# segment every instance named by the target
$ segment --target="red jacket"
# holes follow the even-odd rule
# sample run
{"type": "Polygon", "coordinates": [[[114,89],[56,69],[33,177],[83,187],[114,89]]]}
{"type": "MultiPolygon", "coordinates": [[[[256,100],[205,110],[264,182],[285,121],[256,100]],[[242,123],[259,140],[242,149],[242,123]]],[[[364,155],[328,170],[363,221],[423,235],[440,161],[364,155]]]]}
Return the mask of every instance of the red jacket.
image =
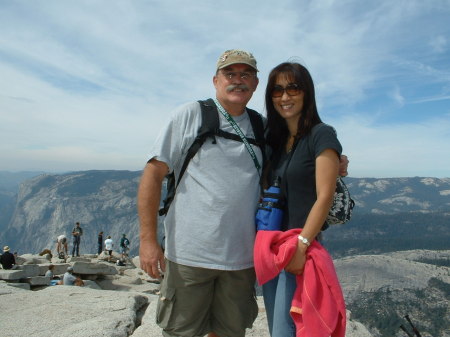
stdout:
{"type": "MultiPolygon", "coordinates": [[[[297,288],[294,294],[290,311],[296,327],[296,337],[345,337],[346,321],[346,313],[343,295],[331,257],[322,245],[316,241],[313,241],[307,251],[307,257],[303,274],[296,277],[297,288]]],[[[258,231],[256,238],[254,252],[254,262],[258,283],[262,285],[277,276],[285,267],[289,263],[297,248],[300,229],[293,229],[285,232],[277,231],[258,231]]]]}

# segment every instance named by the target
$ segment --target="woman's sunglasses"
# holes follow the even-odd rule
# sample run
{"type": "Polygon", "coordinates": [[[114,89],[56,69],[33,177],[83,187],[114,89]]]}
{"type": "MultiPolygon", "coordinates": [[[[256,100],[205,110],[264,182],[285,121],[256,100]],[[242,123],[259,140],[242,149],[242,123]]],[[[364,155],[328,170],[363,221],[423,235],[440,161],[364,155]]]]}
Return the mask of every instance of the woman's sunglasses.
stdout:
{"type": "Polygon", "coordinates": [[[278,85],[274,86],[271,93],[272,97],[282,97],[285,91],[289,96],[295,96],[299,94],[300,94],[301,90],[299,86],[297,84],[293,83],[292,83],[290,84],[289,84],[284,88],[278,85]]]}

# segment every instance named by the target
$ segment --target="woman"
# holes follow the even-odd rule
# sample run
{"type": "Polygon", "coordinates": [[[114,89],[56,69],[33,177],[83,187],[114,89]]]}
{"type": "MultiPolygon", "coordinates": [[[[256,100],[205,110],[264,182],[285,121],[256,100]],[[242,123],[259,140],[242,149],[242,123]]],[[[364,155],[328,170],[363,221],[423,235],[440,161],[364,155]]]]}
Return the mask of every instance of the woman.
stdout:
{"type": "MultiPolygon", "coordinates": [[[[295,336],[297,323],[291,318],[291,306],[297,286],[297,276],[302,275],[310,246],[321,231],[332,203],[339,167],[339,160],[342,148],[332,127],[322,123],[317,111],[313,81],[307,69],[300,64],[287,62],[279,65],[273,69],[269,75],[265,96],[268,124],[267,144],[272,148],[271,167],[268,176],[269,182],[276,177],[282,177],[282,189],[286,198],[285,213],[283,220],[282,231],[287,232],[297,230],[294,241],[294,246],[290,260],[286,261],[284,268],[278,276],[263,285],[263,292],[271,337],[282,337],[295,336]]],[[[255,266],[258,275],[262,274],[257,265],[257,255],[263,241],[258,240],[260,235],[273,235],[259,232],[255,246],[255,266]]],[[[304,314],[301,320],[306,319],[304,314]]]]}

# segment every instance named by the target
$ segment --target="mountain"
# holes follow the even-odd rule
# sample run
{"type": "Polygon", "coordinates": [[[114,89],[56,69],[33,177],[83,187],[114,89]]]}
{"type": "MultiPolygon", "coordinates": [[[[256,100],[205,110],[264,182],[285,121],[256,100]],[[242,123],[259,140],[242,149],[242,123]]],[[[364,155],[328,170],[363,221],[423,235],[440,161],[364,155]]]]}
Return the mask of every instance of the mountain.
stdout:
{"type": "Polygon", "coordinates": [[[14,211],[8,225],[4,226],[0,240],[3,244],[7,244],[20,253],[39,252],[45,248],[54,249],[57,236],[64,234],[69,237],[75,222],[79,221],[84,231],[80,248],[82,253],[96,252],[97,236],[100,230],[118,240],[123,233],[127,233],[134,249],[132,253],[137,254],[138,230],[138,223],[136,207],[136,195],[140,172],[120,171],[85,171],[56,175],[44,174],[28,180],[21,185],[18,193],[14,211]]]}
{"type": "Polygon", "coordinates": [[[41,174],[41,172],[18,172],[0,171],[0,232],[2,232],[4,227],[8,224],[12,216],[15,206],[16,199],[18,190],[21,183],[26,180],[37,175],[41,174]]]}
{"type": "Polygon", "coordinates": [[[404,317],[408,314],[422,336],[445,337],[450,336],[450,250],[435,251],[423,250],[413,250],[376,255],[359,255],[336,259],[335,264],[345,297],[347,307],[351,312],[352,319],[361,322],[375,337],[403,337],[407,335],[399,328],[402,324],[412,333],[412,329],[404,317]]]}
{"type": "MultiPolygon", "coordinates": [[[[0,244],[7,244],[22,252],[38,252],[45,248],[53,248],[56,237],[61,234],[69,235],[76,221],[81,222],[84,232],[81,247],[82,252],[96,252],[97,233],[101,230],[117,241],[123,232],[127,234],[131,242],[131,255],[138,255],[138,221],[136,207],[136,195],[141,171],[83,171],[63,174],[43,174],[24,181],[14,196],[5,202],[0,202],[0,209],[4,210],[0,216],[0,244]]],[[[324,232],[324,243],[335,258],[355,254],[375,254],[399,250],[422,249],[448,249],[450,240],[449,224],[450,216],[450,179],[426,178],[344,178],[356,203],[352,218],[347,224],[332,226],[324,232]]],[[[4,179],[0,174],[0,186],[7,186],[4,179]]],[[[14,193],[9,186],[8,194],[14,193]]]]}
{"type": "Polygon", "coordinates": [[[439,212],[445,212],[450,214],[450,178],[427,178],[423,177],[403,178],[386,178],[382,179],[372,178],[353,178],[349,177],[344,179],[357,205],[355,209],[356,213],[363,214],[367,213],[372,214],[391,214],[409,212],[420,212],[424,213],[439,212]]]}

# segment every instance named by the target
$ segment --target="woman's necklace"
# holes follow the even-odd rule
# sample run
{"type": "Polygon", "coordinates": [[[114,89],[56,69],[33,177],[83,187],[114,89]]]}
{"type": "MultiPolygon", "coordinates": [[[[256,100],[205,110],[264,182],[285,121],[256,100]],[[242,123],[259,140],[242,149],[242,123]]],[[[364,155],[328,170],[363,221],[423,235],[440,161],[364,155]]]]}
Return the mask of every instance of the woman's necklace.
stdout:
{"type": "Polygon", "coordinates": [[[295,135],[290,135],[290,136],[286,145],[287,154],[288,153],[290,153],[292,149],[295,142],[295,135]]]}

